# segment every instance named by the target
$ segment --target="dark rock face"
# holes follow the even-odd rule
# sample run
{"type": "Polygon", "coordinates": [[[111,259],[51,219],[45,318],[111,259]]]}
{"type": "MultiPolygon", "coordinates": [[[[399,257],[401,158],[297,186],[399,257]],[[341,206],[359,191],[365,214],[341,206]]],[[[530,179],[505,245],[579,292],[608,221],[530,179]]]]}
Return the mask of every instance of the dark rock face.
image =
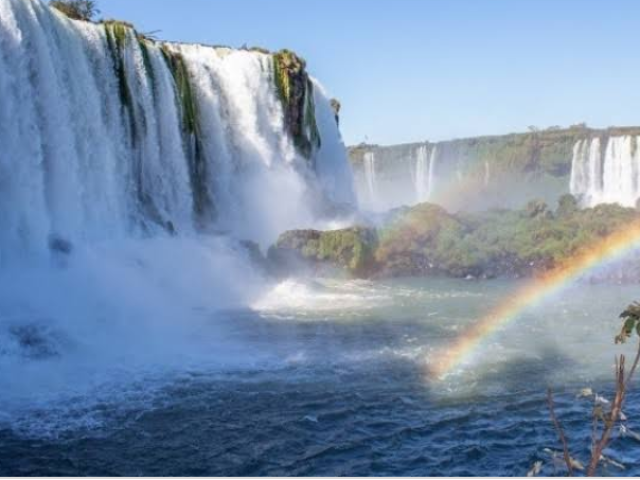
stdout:
{"type": "Polygon", "coordinates": [[[334,115],[336,123],[339,127],[340,121],[340,115],[341,105],[340,101],[334,98],[330,99],[330,104],[334,112],[334,115]]]}
{"type": "Polygon", "coordinates": [[[253,266],[263,274],[269,274],[271,269],[268,260],[262,252],[259,245],[257,243],[250,240],[239,240],[239,246],[244,252],[248,256],[249,260],[253,266]]]}
{"type": "Polygon", "coordinates": [[[15,346],[20,355],[26,358],[37,360],[42,360],[54,357],[60,356],[63,344],[64,343],[59,335],[45,324],[26,324],[11,326],[8,330],[8,336],[10,340],[15,346]]]}
{"type": "Polygon", "coordinates": [[[67,255],[73,252],[73,244],[68,240],[56,235],[50,235],[48,241],[49,249],[54,253],[67,255]]]}
{"type": "Polygon", "coordinates": [[[346,272],[355,277],[364,277],[374,274],[377,268],[374,255],[378,240],[377,233],[374,229],[363,227],[353,227],[345,229],[325,232],[314,230],[295,230],[286,232],[280,236],[276,244],[269,249],[268,257],[274,269],[281,274],[286,272],[306,270],[315,270],[325,267],[335,268],[346,272]]]}
{"type": "Polygon", "coordinates": [[[321,140],[315,117],[315,109],[313,89],[313,85],[307,73],[305,60],[289,50],[281,50],[273,55],[274,74],[277,91],[284,110],[284,119],[296,147],[303,156],[310,159],[314,150],[320,147],[321,140]]]}

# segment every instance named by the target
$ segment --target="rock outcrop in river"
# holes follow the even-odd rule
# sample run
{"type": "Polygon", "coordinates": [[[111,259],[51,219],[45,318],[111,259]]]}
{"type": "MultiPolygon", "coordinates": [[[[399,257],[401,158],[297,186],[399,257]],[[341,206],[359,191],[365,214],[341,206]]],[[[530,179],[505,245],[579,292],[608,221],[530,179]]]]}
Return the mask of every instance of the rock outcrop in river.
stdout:
{"type": "MultiPolygon", "coordinates": [[[[399,276],[446,276],[462,278],[520,278],[543,272],[570,260],[575,253],[631,223],[640,221],[640,211],[612,204],[580,209],[576,199],[568,194],[563,196],[554,210],[541,200],[532,200],[522,210],[492,210],[484,212],[467,212],[451,213],[438,205],[425,203],[391,212],[387,221],[378,230],[358,228],[327,232],[300,230],[284,233],[270,252],[270,261],[285,269],[292,264],[289,259],[315,266],[319,263],[332,265],[356,276],[394,277],[399,276]]],[[[635,262],[629,262],[620,270],[609,272],[614,280],[632,280],[640,277],[640,270],[635,262]]]]}
{"type": "Polygon", "coordinates": [[[315,230],[296,230],[283,233],[274,246],[269,249],[268,257],[276,272],[283,272],[298,271],[310,268],[315,271],[322,268],[333,267],[343,270],[355,277],[362,277],[374,274],[377,269],[374,255],[378,241],[377,233],[375,229],[363,227],[352,227],[344,229],[323,232],[315,230]]]}

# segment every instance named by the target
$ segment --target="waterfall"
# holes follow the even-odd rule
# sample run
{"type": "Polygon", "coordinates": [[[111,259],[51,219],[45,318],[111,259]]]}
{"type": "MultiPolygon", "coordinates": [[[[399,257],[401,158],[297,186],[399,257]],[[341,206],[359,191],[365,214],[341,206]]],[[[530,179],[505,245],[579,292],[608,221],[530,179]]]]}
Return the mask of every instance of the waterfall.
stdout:
{"type": "Polygon", "coordinates": [[[73,21],[40,0],[0,0],[0,377],[6,382],[0,393],[4,416],[12,404],[19,413],[25,400],[72,390],[90,389],[100,379],[128,382],[141,364],[140,372],[185,364],[244,362],[259,354],[226,329],[235,327],[226,312],[247,308],[270,287],[251,239],[263,248],[288,228],[322,228],[344,221],[335,212],[349,212],[355,201],[352,173],[330,100],[321,84],[306,73],[304,61],[290,62],[303,67],[293,72],[280,68],[281,53],[159,42],[141,36],[130,26],[120,22],[93,23],[73,21]],[[124,381],[117,371],[128,371],[124,381]]]}
{"type": "Polygon", "coordinates": [[[424,201],[428,198],[429,190],[428,180],[429,162],[429,148],[425,145],[421,145],[416,150],[415,155],[416,159],[415,176],[415,181],[416,201],[419,203],[424,201]]]}
{"type": "Polygon", "coordinates": [[[273,55],[252,51],[157,42],[146,39],[124,24],[96,24],[73,21],[37,0],[3,0],[0,4],[0,252],[0,261],[47,252],[51,238],[64,238],[75,245],[110,240],[166,234],[188,235],[202,231],[223,230],[265,243],[285,229],[312,223],[322,202],[354,203],[351,173],[340,135],[324,89],[312,78],[309,88],[310,104],[316,110],[304,115],[315,120],[321,144],[307,158],[296,149],[274,81],[273,55]]]}
{"type": "Polygon", "coordinates": [[[603,203],[616,203],[629,207],[634,207],[640,195],[640,154],[637,147],[640,137],[628,135],[624,136],[614,136],[604,140],[597,137],[591,139],[579,141],[574,145],[570,183],[570,192],[580,198],[584,206],[589,207],[603,203]]]}
{"type": "Polygon", "coordinates": [[[416,202],[421,203],[429,200],[432,194],[434,175],[435,162],[437,151],[437,146],[431,148],[427,145],[420,145],[415,151],[415,184],[416,202]]]}
{"type": "Polygon", "coordinates": [[[490,164],[487,160],[484,163],[484,186],[487,187],[490,185],[491,177],[491,173],[490,164]]]}
{"type": "Polygon", "coordinates": [[[368,196],[368,203],[371,208],[375,208],[376,202],[376,177],[375,156],[373,152],[366,152],[363,159],[365,180],[366,181],[368,196]]]}

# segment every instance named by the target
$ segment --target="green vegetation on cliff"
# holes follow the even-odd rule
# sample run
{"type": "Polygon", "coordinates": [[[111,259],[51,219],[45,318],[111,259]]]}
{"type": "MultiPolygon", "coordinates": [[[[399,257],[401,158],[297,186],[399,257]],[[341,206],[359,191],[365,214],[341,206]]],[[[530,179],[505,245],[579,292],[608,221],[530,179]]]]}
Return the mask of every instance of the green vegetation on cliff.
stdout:
{"type": "Polygon", "coordinates": [[[315,230],[295,230],[286,232],[281,235],[275,245],[268,250],[269,259],[275,264],[289,268],[294,268],[300,263],[310,264],[315,267],[329,265],[343,269],[353,276],[360,277],[372,274],[376,269],[374,254],[377,244],[377,236],[375,230],[362,227],[354,227],[345,229],[324,232],[315,230]]]}
{"type": "Polygon", "coordinates": [[[206,169],[207,162],[204,156],[204,151],[199,123],[199,116],[195,92],[191,82],[191,77],[184,59],[181,53],[164,44],[160,44],[160,49],[167,65],[173,77],[177,103],[180,113],[186,147],[189,154],[189,165],[190,179],[194,194],[194,208],[196,215],[200,216],[209,211],[213,211],[213,202],[209,195],[207,185],[208,176],[206,169]]]}
{"type": "Polygon", "coordinates": [[[320,148],[321,140],[315,116],[315,110],[313,85],[306,71],[306,62],[296,54],[288,50],[281,50],[273,55],[273,70],[276,89],[284,111],[285,123],[299,152],[308,159],[312,156],[314,149],[320,148]]]}
{"type": "MultiPolygon", "coordinates": [[[[131,24],[124,22],[113,20],[103,22],[108,47],[111,54],[118,82],[120,99],[123,106],[129,113],[131,119],[133,119],[133,100],[126,74],[126,69],[124,52],[128,39],[129,31],[133,28],[131,24]]],[[[135,141],[135,122],[131,121],[131,133],[135,141]]]]}
{"type": "Polygon", "coordinates": [[[162,44],[160,48],[163,56],[172,74],[174,81],[178,103],[181,113],[183,127],[187,133],[198,136],[199,129],[198,122],[198,113],[197,104],[194,91],[192,87],[190,75],[183,57],[179,52],[170,49],[166,44],[162,44]]]}
{"type": "Polygon", "coordinates": [[[53,0],[49,2],[50,6],[61,12],[70,18],[75,20],[90,21],[99,13],[95,0],[53,0]]]}
{"type": "MultiPolygon", "coordinates": [[[[144,72],[147,76],[152,95],[156,95],[156,76],[151,59],[150,48],[159,48],[168,68],[172,75],[176,101],[183,130],[184,145],[188,155],[190,180],[194,194],[194,214],[199,217],[214,210],[213,202],[208,193],[206,163],[202,146],[198,115],[197,103],[189,71],[181,53],[165,44],[157,42],[138,33],[132,25],[126,22],[114,20],[106,20],[101,22],[104,28],[108,48],[111,54],[114,70],[118,79],[119,97],[130,128],[131,141],[135,145],[139,140],[141,132],[137,131],[138,125],[146,125],[142,118],[142,108],[134,97],[130,81],[135,81],[135,76],[130,80],[127,73],[129,67],[126,63],[126,52],[129,42],[136,42],[140,50],[144,67],[144,72]]],[[[137,189],[140,202],[148,213],[148,217],[156,219],[156,224],[165,225],[157,209],[146,195],[142,179],[138,173],[137,189]]]]}
{"type": "MultiPolygon", "coordinates": [[[[501,135],[472,137],[432,143],[428,142],[386,146],[370,145],[366,144],[350,147],[349,154],[352,163],[357,167],[362,163],[365,153],[371,151],[390,151],[397,150],[401,155],[414,150],[418,145],[429,145],[438,148],[440,158],[454,160],[459,165],[464,166],[480,174],[484,173],[484,164],[489,164],[493,172],[530,172],[545,173],[555,177],[564,177],[570,174],[574,143],[580,140],[600,137],[604,146],[607,138],[620,135],[640,135],[640,128],[632,127],[613,127],[601,130],[589,128],[584,123],[566,128],[553,127],[543,130],[531,127],[529,132],[501,135]]],[[[378,165],[384,170],[384,165],[378,165]]]]}

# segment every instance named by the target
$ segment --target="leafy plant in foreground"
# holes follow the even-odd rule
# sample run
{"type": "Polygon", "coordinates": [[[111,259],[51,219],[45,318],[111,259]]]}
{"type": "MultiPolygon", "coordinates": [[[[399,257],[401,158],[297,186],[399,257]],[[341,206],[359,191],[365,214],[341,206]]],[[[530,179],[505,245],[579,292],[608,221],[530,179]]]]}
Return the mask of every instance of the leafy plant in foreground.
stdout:
{"type": "MultiPolygon", "coordinates": [[[[594,396],[594,407],[592,413],[592,435],[591,456],[586,472],[586,476],[596,476],[599,464],[604,461],[619,466],[616,462],[606,458],[602,453],[609,444],[617,425],[622,435],[629,431],[623,423],[626,419],[622,411],[623,406],[630,383],[640,361],[640,303],[636,302],[630,305],[619,315],[624,322],[621,331],[615,338],[615,344],[625,343],[635,331],[639,339],[638,347],[634,361],[630,370],[625,374],[625,355],[616,356],[615,371],[616,388],[614,397],[611,402],[594,393],[589,389],[584,389],[584,396],[594,396]]],[[[563,447],[563,457],[566,464],[569,476],[573,476],[573,470],[577,465],[582,470],[582,465],[571,457],[568,444],[562,428],[555,414],[551,389],[548,390],[548,401],[551,418],[563,447]]]]}

